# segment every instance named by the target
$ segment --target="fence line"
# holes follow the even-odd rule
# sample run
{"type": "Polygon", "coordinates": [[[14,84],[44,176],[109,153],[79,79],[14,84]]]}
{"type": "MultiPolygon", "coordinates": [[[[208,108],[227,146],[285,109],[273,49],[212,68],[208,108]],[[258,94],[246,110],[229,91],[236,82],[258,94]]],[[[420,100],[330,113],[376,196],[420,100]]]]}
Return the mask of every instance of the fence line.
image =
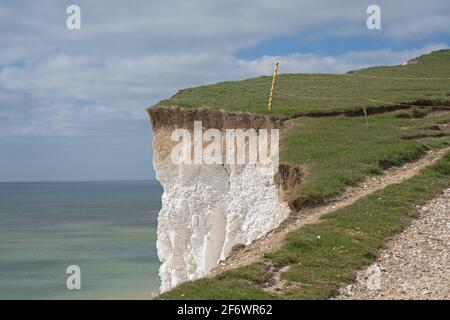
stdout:
{"type": "Polygon", "coordinates": [[[354,77],[356,76],[360,78],[370,79],[387,80],[423,80],[427,81],[430,80],[434,80],[438,81],[440,80],[445,81],[449,81],[450,77],[394,77],[378,76],[364,75],[356,72],[351,73],[337,74],[317,74],[313,76],[309,76],[308,74],[284,74],[288,76],[291,75],[303,75],[306,77],[301,79],[296,80],[325,80],[326,77],[354,77]]]}
{"type": "MultiPolygon", "coordinates": [[[[441,77],[443,78],[435,77],[388,77],[378,76],[362,75],[357,72],[353,72],[351,73],[330,75],[331,76],[338,76],[351,77],[355,79],[358,91],[358,95],[353,96],[349,97],[322,97],[302,95],[296,95],[285,92],[278,90],[278,94],[299,99],[308,100],[323,100],[332,101],[347,100],[345,101],[354,100],[358,100],[372,102],[379,104],[404,106],[411,107],[427,107],[446,108],[450,107],[450,106],[426,105],[409,104],[405,103],[401,103],[390,101],[384,101],[367,97],[363,95],[359,81],[359,78],[369,79],[390,80],[450,80],[450,77],[441,77]]],[[[303,80],[320,79],[324,79],[320,77],[307,77],[303,80]]],[[[364,114],[367,121],[367,112],[363,103],[362,107],[364,110],[364,114]]],[[[327,74],[324,78],[329,75],[327,74]]]]}
{"type": "Polygon", "coordinates": [[[372,102],[384,104],[397,105],[401,106],[416,107],[423,107],[423,108],[427,107],[444,108],[449,108],[450,110],[450,105],[426,105],[408,104],[395,102],[385,101],[375,99],[366,97],[362,97],[360,98],[371,102],[372,102]]]}
{"type": "Polygon", "coordinates": [[[357,96],[353,97],[324,97],[306,96],[300,96],[291,94],[278,90],[277,93],[281,95],[298,98],[300,99],[317,100],[354,100],[359,99],[361,98],[357,96]]]}
{"type": "Polygon", "coordinates": [[[358,73],[353,73],[355,74],[342,74],[349,77],[356,75],[360,78],[376,79],[391,80],[442,80],[446,81],[450,80],[450,77],[402,77],[388,77],[378,76],[362,75],[358,73]]]}
{"type": "Polygon", "coordinates": [[[302,96],[286,93],[278,90],[278,94],[285,96],[296,98],[303,100],[331,100],[329,101],[338,100],[363,100],[376,103],[383,104],[395,105],[413,107],[429,107],[446,108],[450,108],[450,105],[427,105],[409,104],[391,101],[386,101],[370,98],[365,96],[343,97],[324,97],[306,96],[302,96]]]}

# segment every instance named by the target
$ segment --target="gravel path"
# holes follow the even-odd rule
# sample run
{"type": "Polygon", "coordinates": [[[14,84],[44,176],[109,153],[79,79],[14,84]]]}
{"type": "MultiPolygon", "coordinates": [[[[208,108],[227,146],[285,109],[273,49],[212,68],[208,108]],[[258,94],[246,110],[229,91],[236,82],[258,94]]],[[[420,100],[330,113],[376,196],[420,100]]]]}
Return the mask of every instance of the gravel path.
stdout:
{"type": "Polygon", "coordinates": [[[450,299],[450,188],[420,209],[421,214],[406,230],[389,241],[386,248],[381,253],[376,264],[358,273],[357,280],[354,284],[345,287],[340,290],[341,294],[336,299],[349,299],[354,300],[365,299],[450,299]]]}

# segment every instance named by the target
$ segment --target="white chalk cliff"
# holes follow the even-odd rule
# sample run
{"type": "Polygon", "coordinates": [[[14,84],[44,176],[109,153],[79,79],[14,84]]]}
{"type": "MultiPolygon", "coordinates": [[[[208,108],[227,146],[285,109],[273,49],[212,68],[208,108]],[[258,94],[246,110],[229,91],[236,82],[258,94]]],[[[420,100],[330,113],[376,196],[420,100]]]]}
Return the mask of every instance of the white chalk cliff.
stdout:
{"type": "MultiPolygon", "coordinates": [[[[161,292],[166,291],[184,282],[206,276],[219,261],[229,256],[234,246],[240,244],[246,245],[264,236],[279,225],[289,214],[288,206],[280,200],[279,190],[274,180],[274,172],[259,164],[237,165],[204,165],[181,165],[173,163],[170,156],[170,122],[157,124],[162,116],[151,113],[154,132],[154,166],[157,178],[163,187],[162,206],[158,216],[157,249],[159,258],[162,263],[160,268],[161,292]]],[[[178,119],[172,121],[180,123],[184,122],[178,119]]]]}

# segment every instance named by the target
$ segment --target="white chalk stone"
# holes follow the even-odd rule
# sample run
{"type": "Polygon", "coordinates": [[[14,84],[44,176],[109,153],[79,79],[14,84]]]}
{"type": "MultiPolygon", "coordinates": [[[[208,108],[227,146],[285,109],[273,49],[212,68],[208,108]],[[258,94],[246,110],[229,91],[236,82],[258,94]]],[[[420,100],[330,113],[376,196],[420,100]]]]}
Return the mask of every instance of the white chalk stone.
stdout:
{"type": "Polygon", "coordinates": [[[264,236],[287,218],[289,211],[286,205],[279,200],[278,191],[274,181],[274,172],[258,165],[230,166],[214,165],[175,165],[168,159],[157,161],[155,157],[154,164],[157,178],[163,186],[162,207],[158,215],[157,246],[158,255],[162,264],[160,268],[161,292],[166,291],[181,283],[206,276],[218,263],[229,255],[235,244],[248,244],[264,236]]]}

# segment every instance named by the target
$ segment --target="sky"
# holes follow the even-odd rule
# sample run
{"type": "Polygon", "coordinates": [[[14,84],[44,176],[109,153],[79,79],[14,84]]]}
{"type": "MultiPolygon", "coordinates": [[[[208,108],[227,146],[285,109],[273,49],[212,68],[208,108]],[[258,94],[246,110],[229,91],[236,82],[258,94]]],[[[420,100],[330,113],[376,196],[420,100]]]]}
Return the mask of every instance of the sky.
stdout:
{"type": "Polygon", "coordinates": [[[74,0],[6,1],[0,2],[0,181],[64,181],[153,179],[151,128],[145,109],[160,100],[172,96],[178,89],[229,80],[238,80],[272,73],[274,60],[279,59],[281,73],[301,73],[305,72],[338,73],[369,66],[400,64],[422,54],[450,47],[450,4],[448,0],[402,0],[398,1],[352,0],[341,1],[295,0],[272,1],[264,0],[160,0],[74,0]],[[70,30],[66,27],[67,7],[74,4],[81,8],[81,30],[70,30]],[[367,7],[374,4],[381,8],[381,30],[369,30],[366,25],[367,7]]]}

